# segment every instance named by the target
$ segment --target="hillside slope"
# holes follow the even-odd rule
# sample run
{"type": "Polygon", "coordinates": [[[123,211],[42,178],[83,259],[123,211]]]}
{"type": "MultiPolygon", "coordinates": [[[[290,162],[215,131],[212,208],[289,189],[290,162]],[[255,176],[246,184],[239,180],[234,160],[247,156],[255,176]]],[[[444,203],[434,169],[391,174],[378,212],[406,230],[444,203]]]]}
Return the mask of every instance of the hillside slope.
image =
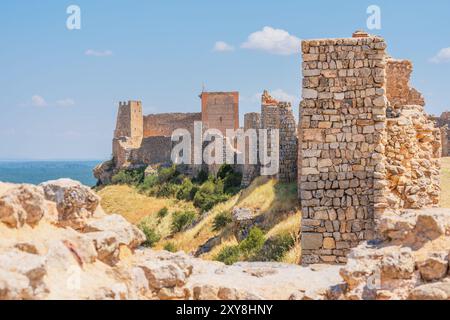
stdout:
{"type": "MultiPolygon", "coordinates": [[[[107,213],[118,213],[122,215],[134,224],[144,224],[151,228],[160,236],[160,240],[156,243],[155,248],[160,249],[170,246],[175,250],[180,250],[200,256],[206,259],[214,259],[223,247],[239,243],[234,232],[233,222],[229,222],[219,230],[215,230],[214,223],[217,216],[225,213],[230,214],[234,207],[251,209],[258,226],[265,234],[266,239],[282,234],[290,234],[296,244],[300,227],[301,214],[298,208],[296,184],[279,184],[276,180],[260,177],[253,182],[251,186],[236,195],[227,201],[214,206],[209,212],[200,215],[191,227],[179,232],[172,232],[171,223],[175,212],[185,210],[195,211],[190,202],[144,196],[140,194],[132,187],[116,185],[108,186],[98,192],[102,199],[102,205],[107,213]],[[169,213],[165,217],[158,216],[158,211],[165,207],[168,208],[169,213]]],[[[297,263],[300,255],[298,246],[293,246],[280,261],[292,263],[297,263]]]]}

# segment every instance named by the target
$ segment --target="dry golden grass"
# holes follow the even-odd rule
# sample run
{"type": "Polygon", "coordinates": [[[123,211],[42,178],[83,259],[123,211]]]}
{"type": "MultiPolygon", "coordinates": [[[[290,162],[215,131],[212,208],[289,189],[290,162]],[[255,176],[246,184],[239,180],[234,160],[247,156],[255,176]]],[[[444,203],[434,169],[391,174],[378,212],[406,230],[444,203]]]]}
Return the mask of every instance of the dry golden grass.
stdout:
{"type": "Polygon", "coordinates": [[[124,185],[111,185],[103,188],[97,192],[102,197],[101,204],[104,210],[108,213],[115,213],[120,214],[132,223],[137,224],[145,217],[156,214],[160,210],[165,207],[166,207],[172,211],[181,210],[195,210],[192,204],[173,199],[169,199],[150,197],[138,193],[136,189],[132,187],[124,185]]]}
{"type": "Polygon", "coordinates": [[[450,157],[446,157],[441,159],[442,168],[441,169],[441,198],[440,203],[441,207],[450,208],[450,157]]]}
{"type": "MultiPolygon", "coordinates": [[[[170,242],[175,244],[176,248],[193,254],[198,248],[209,240],[215,237],[217,238],[217,244],[213,247],[211,251],[202,255],[203,259],[214,259],[222,248],[226,246],[234,245],[238,243],[230,227],[227,227],[220,231],[213,231],[213,225],[214,217],[224,211],[231,211],[234,206],[250,208],[259,215],[264,215],[264,222],[261,227],[267,232],[266,238],[285,232],[289,232],[296,236],[300,230],[301,214],[298,209],[297,190],[295,184],[278,184],[276,180],[265,177],[259,177],[246,189],[239,194],[227,201],[214,207],[208,215],[192,228],[183,232],[175,234],[172,238],[166,240],[157,245],[157,248],[163,248],[166,242],[170,242]]],[[[298,250],[291,250],[286,256],[286,262],[290,261],[293,263],[297,262],[299,257],[298,250]]]]}
{"type": "MultiPolygon", "coordinates": [[[[213,231],[214,218],[223,211],[230,212],[236,206],[251,208],[258,215],[264,215],[264,222],[262,226],[266,233],[267,238],[283,233],[288,232],[296,237],[300,229],[301,214],[298,208],[297,193],[295,184],[278,184],[276,180],[265,177],[260,177],[255,180],[252,185],[227,201],[217,205],[206,215],[200,218],[197,224],[188,230],[174,234],[171,233],[172,214],[177,211],[196,210],[191,203],[169,199],[150,197],[141,194],[133,187],[121,185],[107,186],[97,192],[102,198],[101,204],[107,213],[117,213],[123,215],[126,219],[135,224],[144,222],[161,236],[161,240],[156,244],[155,249],[162,249],[168,243],[174,244],[177,250],[182,250],[189,253],[195,253],[197,249],[213,237],[217,239],[211,251],[203,255],[202,258],[209,259],[214,259],[223,247],[238,244],[230,225],[219,231],[213,231]],[[169,214],[165,217],[159,218],[156,212],[165,207],[169,208],[169,214]]],[[[284,262],[294,263],[298,262],[299,253],[298,249],[294,248],[286,254],[284,262]]]]}

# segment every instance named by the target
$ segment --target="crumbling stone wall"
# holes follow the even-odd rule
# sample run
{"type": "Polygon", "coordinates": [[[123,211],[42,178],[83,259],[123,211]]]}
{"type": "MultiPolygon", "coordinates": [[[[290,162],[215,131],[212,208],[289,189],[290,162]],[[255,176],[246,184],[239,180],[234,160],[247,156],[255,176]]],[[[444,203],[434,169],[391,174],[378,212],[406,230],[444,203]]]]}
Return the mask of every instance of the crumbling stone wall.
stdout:
{"type": "Polygon", "coordinates": [[[297,181],[297,127],[290,103],[280,102],[278,105],[279,112],[280,130],[279,136],[280,141],[279,156],[279,169],[278,178],[280,182],[289,183],[297,181]]]}
{"type": "Polygon", "coordinates": [[[302,45],[303,57],[303,99],[300,110],[299,140],[301,144],[299,151],[299,194],[303,216],[302,225],[302,262],[306,264],[320,262],[345,263],[348,249],[355,246],[361,241],[376,238],[377,224],[385,214],[396,214],[397,210],[407,208],[420,208],[436,206],[439,201],[439,155],[441,151],[440,132],[429,119],[423,108],[424,102],[420,93],[408,85],[413,65],[408,61],[394,60],[385,55],[386,44],[382,38],[369,36],[349,39],[332,39],[304,41],[302,45]]]}
{"type": "MultiPolygon", "coordinates": [[[[253,151],[250,147],[248,139],[246,139],[245,150],[245,162],[243,168],[243,176],[241,184],[244,188],[245,187],[249,186],[256,177],[260,175],[260,166],[257,164],[249,164],[249,153],[253,151]]],[[[261,126],[261,117],[260,113],[253,112],[255,113],[248,113],[244,115],[244,131],[251,129],[255,129],[258,135],[258,130],[261,126]]],[[[258,150],[258,143],[252,147],[256,147],[256,153],[258,150]]]]}
{"type": "Polygon", "coordinates": [[[385,151],[386,163],[384,167],[386,179],[385,201],[379,201],[379,209],[385,206],[390,209],[398,209],[409,208],[416,209],[437,206],[439,202],[440,188],[439,164],[440,152],[440,131],[427,116],[421,105],[403,106],[399,117],[387,119],[387,138],[385,142],[385,151]]]}
{"type": "Polygon", "coordinates": [[[440,128],[441,132],[442,144],[442,156],[445,157],[446,157],[450,156],[450,148],[449,150],[450,142],[449,127],[450,126],[446,125],[440,128]]]}
{"type": "Polygon", "coordinates": [[[446,157],[450,156],[450,112],[446,111],[448,112],[443,112],[440,117],[430,116],[430,120],[431,118],[441,130],[442,144],[442,157],[446,157]]]}
{"type": "Polygon", "coordinates": [[[396,109],[401,106],[408,105],[417,105],[424,106],[425,102],[421,94],[415,89],[410,87],[409,83],[411,74],[413,70],[412,62],[408,60],[400,60],[389,58],[386,63],[386,94],[392,108],[396,109]]]}
{"type": "MultiPolygon", "coordinates": [[[[261,113],[249,113],[244,115],[244,129],[279,129],[279,155],[278,160],[279,169],[276,176],[280,182],[287,183],[296,181],[297,177],[297,125],[292,110],[291,104],[287,102],[280,102],[269,95],[268,91],[264,90],[261,99],[261,113]]],[[[243,169],[243,177],[242,186],[248,186],[254,178],[260,175],[261,165],[249,165],[247,159],[243,169]]],[[[267,140],[267,154],[271,154],[273,150],[271,148],[271,133],[268,131],[267,140]]],[[[257,152],[259,157],[259,150],[261,142],[258,134],[258,148],[257,152]]]]}
{"type": "Polygon", "coordinates": [[[302,41],[303,63],[303,100],[300,107],[299,147],[299,194],[303,216],[301,233],[302,260],[304,264],[323,262],[333,263],[346,261],[349,248],[356,246],[359,241],[373,238],[373,227],[374,203],[377,193],[374,189],[374,184],[382,177],[377,166],[382,160],[381,140],[385,130],[385,118],[387,103],[385,95],[385,51],[386,45],[383,39],[376,37],[361,38],[314,40],[302,41]]]}
{"type": "Polygon", "coordinates": [[[144,134],[143,132],[144,138],[154,136],[159,136],[170,137],[174,130],[181,128],[186,129],[193,134],[193,125],[195,121],[202,121],[202,113],[163,113],[161,114],[150,114],[144,116],[144,134]]]}

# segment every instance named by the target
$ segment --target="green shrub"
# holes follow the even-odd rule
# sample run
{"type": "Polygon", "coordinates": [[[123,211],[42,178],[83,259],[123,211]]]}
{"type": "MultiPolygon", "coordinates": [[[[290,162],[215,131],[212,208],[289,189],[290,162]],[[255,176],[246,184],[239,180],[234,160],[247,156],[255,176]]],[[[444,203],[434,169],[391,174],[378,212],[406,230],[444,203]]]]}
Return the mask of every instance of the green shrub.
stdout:
{"type": "Polygon", "coordinates": [[[161,237],[160,236],[155,230],[144,223],[140,223],[138,227],[143,232],[146,237],[146,241],[143,244],[143,246],[148,247],[152,247],[159,241],[161,237]]]}
{"type": "Polygon", "coordinates": [[[176,252],[177,250],[177,249],[174,243],[170,242],[169,242],[165,244],[163,249],[170,252],[176,252]]]}
{"type": "Polygon", "coordinates": [[[266,261],[281,261],[285,255],[295,244],[295,239],[292,234],[286,232],[275,236],[267,240],[264,246],[259,255],[259,260],[266,261]]]}
{"type": "Polygon", "coordinates": [[[163,198],[168,198],[173,197],[177,194],[179,187],[178,185],[171,183],[162,183],[157,189],[156,193],[154,194],[158,197],[163,198]]]}
{"type": "Polygon", "coordinates": [[[159,210],[157,214],[158,218],[162,219],[162,218],[166,217],[169,212],[168,208],[167,207],[163,207],[163,208],[159,210]]]}
{"type": "Polygon", "coordinates": [[[178,176],[179,176],[179,172],[177,170],[175,165],[173,165],[170,167],[160,168],[158,172],[158,177],[159,183],[170,182],[178,176]]]}
{"type": "Polygon", "coordinates": [[[195,207],[200,208],[203,212],[207,211],[211,209],[218,203],[228,200],[229,196],[223,193],[223,184],[220,180],[216,182],[210,179],[201,185],[199,189],[194,196],[193,203],[195,207]]]}
{"type": "Polygon", "coordinates": [[[137,185],[143,182],[144,180],[144,173],[145,169],[144,168],[140,168],[138,169],[128,169],[120,170],[118,173],[113,176],[111,180],[113,184],[137,185]]]}
{"type": "Polygon", "coordinates": [[[154,175],[150,175],[144,178],[143,182],[139,185],[139,191],[146,191],[151,189],[158,185],[158,176],[153,174],[154,175]]]}
{"type": "Polygon", "coordinates": [[[224,179],[229,175],[233,173],[234,173],[233,167],[229,164],[223,164],[219,169],[217,174],[217,178],[222,179],[224,179]]]}
{"type": "Polygon", "coordinates": [[[195,195],[193,203],[195,207],[199,208],[203,212],[209,211],[210,210],[217,204],[221,202],[223,202],[229,199],[228,195],[222,194],[218,194],[205,192],[200,189],[195,195]]]}
{"type": "Polygon", "coordinates": [[[240,251],[239,246],[227,246],[223,248],[222,248],[219,253],[216,257],[215,260],[225,263],[227,265],[231,265],[239,261],[240,259],[240,251]]]}
{"type": "Polygon", "coordinates": [[[257,227],[253,227],[250,231],[249,234],[244,240],[239,243],[239,248],[246,258],[248,258],[255,254],[259,252],[263,246],[265,242],[265,239],[263,231],[257,227]]]}
{"type": "Polygon", "coordinates": [[[227,226],[231,221],[232,223],[232,218],[230,212],[226,211],[223,211],[214,217],[213,224],[213,231],[218,231],[222,229],[227,226]]]}
{"type": "Polygon", "coordinates": [[[224,185],[224,192],[228,194],[236,194],[240,190],[242,179],[242,174],[238,172],[232,172],[232,173],[228,175],[223,179],[224,185]]]}
{"type": "Polygon", "coordinates": [[[193,182],[197,183],[198,184],[202,184],[208,180],[208,174],[205,170],[201,170],[193,180],[193,182]]]}
{"type": "Polygon", "coordinates": [[[175,212],[173,215],[172,228],[172,232],[178,232],[182,231],[185,227],[191,224],[194,220],[196,216],[196,213],[191,211],[187,211],[185,212],[175,212]]]}
{"type": "Polygon", "coordinates": [[[182,183],[179,187],[176,196],[178,200],[183,200],[190,201],[194,199],[195,195],[198,190],[198,187],[194,185],[190,179],[188,178],[184,178],[182,183]]]}

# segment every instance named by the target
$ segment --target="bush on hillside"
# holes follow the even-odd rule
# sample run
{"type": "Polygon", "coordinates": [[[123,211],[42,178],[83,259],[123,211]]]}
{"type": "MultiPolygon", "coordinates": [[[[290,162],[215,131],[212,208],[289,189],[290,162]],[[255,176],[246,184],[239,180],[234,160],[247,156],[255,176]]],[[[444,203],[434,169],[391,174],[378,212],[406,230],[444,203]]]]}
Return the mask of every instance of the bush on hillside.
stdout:
{"type": "Polygon", "coordinates": [[[184,178],[182,183],[179,187],[176,196],[177,199],[180,200],[192,201],[194,199],[195,195],[198,190],[198,187],[194,185],[190,179],[188,178],[184,178]]]}
{"type": "Polygon", "coordinates": [[[163,218],[167,216],[169,212],[168,208],[166,207],[164,207],[160,209],[157,214],[158,218],[162,219],[163,218]]]}
{"type": "Polygon", "coordinates": [[[202,169],[193,180],[194,183],[198,184],[202,184],[208,180],[208,173],[204,170],[202,169]]]}
{"type": "Polygon", "coordinates": [[[152,247],[159,241],[161,237],[160,236],[155,230],[144,223],[142,223],[138,225],[139,229],[143,232],[146,238],[146,240],[142,245],[146,247],[152,247]]]}
{"type": "Polygon", "coordinates": [[[281,261],[285,255],[295,244],[295,239],[293,235],[288,232],[283,233],[270,238],[266,241],[263,247],[258,255],[258,260],[265,261],[281,261]]]}
{"type": "Polygon", "coordinates": [[[176,193],[177,194],[179,187],[178,185],[171,183],[163,183],[157,187],[156,190],[155,195],[160,198],[168,198],[175,197],[176,193]]]}
{"type": "Polygon", "coordinates": [[[250,230],[249,234],[244,240],[239,243],[239,248],[242,254],[247,258],[249,258],[259,252],[263,246],[265,242],[264,232],[260,229],[258,227],[254,227],[250,230]]]}
{"type": "Polygon", "coordinates": [[[233,167],[229,164],[223,164],[219,169],[217,174],[217,178],[222,179],[224,179],[229,175],[233,173],[234,173],[233,167]]]}
{"type": "Polygon", "coordinates": [[[199,189],[195,195],[193,201],[195,207],[200,208],[204,212],[211,210],[217,203],[223,202],[229,199],[229,196],[223,194],[223,185],[216,185],[212,182],[208,180],[208,181],[203,184],[199,189]]]}
{"type": "Polygon", "coordinates": [[[114,184],[138,185],[144,181],[144,174],[145,168],[140,168],[138,169],[125,169],[121,170],[116,174],[112,177],[111,182],[114,184]]]}
{"type": "Polygon", "coordinates": [[[161,167],[158,171],[158,177],[159,183],[171,182],[181,174],[177,171],[177,170],[175,165],[173,165],[169,167],[161,167]]]}
{"type": "Polygon", "coordinates": [[[177,251],[176,245],[173,243],[171,242],[169,242],[165,244],[163,249],[165,250],[173,253],[177,251]]]}
{"type": "Polygon", "coordinates": [[[230,223],[232,222],[232,220],[231,213],[228,211],[223,211],[214,217],[213,224],[213,231],[219,231],[224,228],[230,223]]]}
{"type": "Polygon", "coordinates": [[[151,190],[149,189],[153,188],[158,185],[158,176],[154,174],[153,174],[144,178],[143,182],[139,185],[139,190],[142,191],[151,190]]]}
{"type": "Polygon", "coordinates": [[[176,233],[181,231],[186,227],[192,224],[195,219],[196,215],[196,213],[192,211],[186,211],[184,212],[175,212],[173,215],[172,226],[172,232],[176,233]]]}
{"type": "Polygon", "coordinates": [[[216,256],[215,260],[218,261],[225,263],[227,265],[231,265],[239,261],[240,261],[240,255],[241,255],[240,251],[239,246],[235,245],[237,246],[227,246],[221,249],[218,255],[216,256]]]}

